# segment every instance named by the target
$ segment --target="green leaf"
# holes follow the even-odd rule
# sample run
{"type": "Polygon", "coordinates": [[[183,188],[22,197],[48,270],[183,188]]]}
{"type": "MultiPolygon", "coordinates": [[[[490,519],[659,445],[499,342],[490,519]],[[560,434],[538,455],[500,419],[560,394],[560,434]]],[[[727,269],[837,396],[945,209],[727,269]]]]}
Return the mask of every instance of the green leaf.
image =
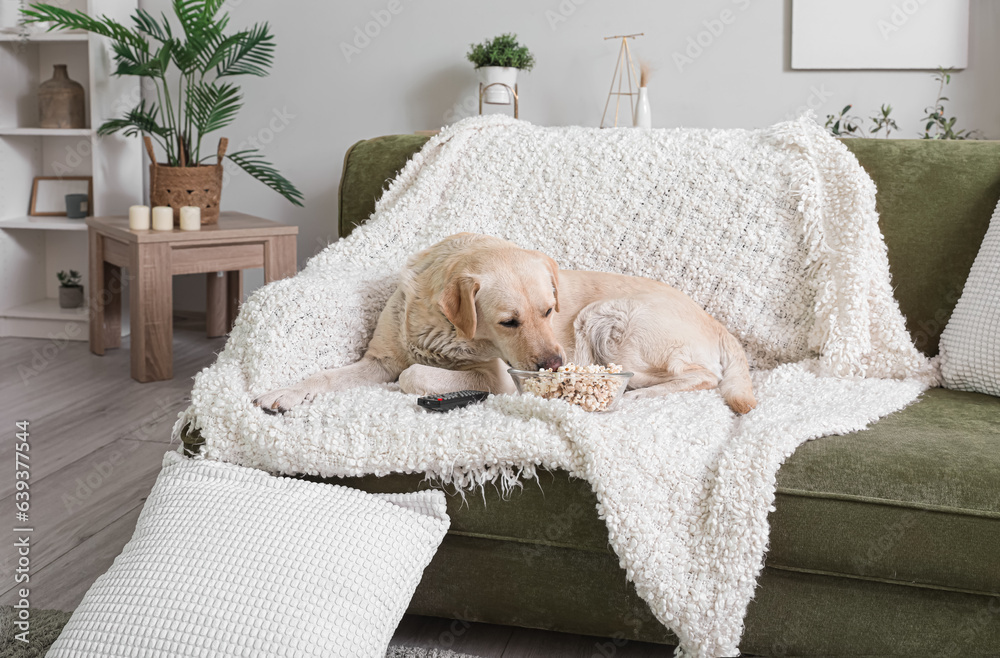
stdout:
{"type": "Polygon", "coordinates": [[[141,100],[137,106],[126,112],[124,118],[107,120],[97,131],[97,135],[109,135],[125,129],[125,135],[135,135],[135,129],[165,138],[169,138],[171,134],[171,129],[160,126],[159,119],[160,108],[156,107],[156,103],[152,103],[147,110],[145,100],[141,100]]]}
{"type": "Polygon", "coordinates": [[[237,85],[230,83],[220,83],[212,82],[193,85],[189,88],[187,99],[187,111],[200,136],[230,125],[242,106],[242,93],[237,85]]]}
{"type": "Polygon", "coordinates": [[[150,14],[146,10],[139,8],[136,13],[132,18],[134,24],[137,30],[161,42],[164,42],[171,38],[169,25],[164,18],[164,24],[162,25],[150,14]]]}
{"type": "Polygon", "coordinates": [[[303,195],[291,182],[286,179],[269,163],[262,158],[256,149],[248,149],[227,155],[226,157],[255,178],[285,197],[288,201],[298,206],[302,206],[303,195]]]}
{"type": "Polygon", "coordinates": [[[173,134],[169,128],[165,128],[160,125],[158,116],[159,108],[153,103],[147,110],[145,99],[139,105],[128,112],[123,118],[109,120],[99,127],[98,134],[103,136],[113,134],[121,131],[125,136],[131,136],[143,133],[148,133],[159,137],[165,140],[169,140],[173,134]]]}
{"type": "Polygon", "coordinates": [[[222,40],[222,33],[228,24],[228,16],[224,14],[215,18],[222,4],[221,0],[173,0],[174,11],[184,33],[185,41],[176,40],[174,62],[183,74],[189,74],[210,58],[216,44],[222,40]]]}
{"type": "Polygon", "coordinates": [[[531,70],[535,62],[534,58],[527,47],[521,45],[517,40],[517,34],[506,33],[491,40],[487,40],[479,44],[471,44],[467,57],[477,68],[488,66],[512,67],[524,70],[531,70]]]}
{"type": "Polygon", "coordinates": [[[204,61],[199,62],[199,68],[203,74],[207,73],[221,64],[240,43],[243,38],[243,31],[229,36],[219,35],[213,38],[213,42],[210,48],[206,49],[204,61]]]}
{"type": "Polygon", "coordinates": [[[254,25],[251,29],[239,33],[240,38],[237,42],[221,60],[217,67],[217,77],[240,75],[248,75],[266,76],[268,70],[273,62],[275,47],[274,36],[270,33],[268,23],[254,25]]]}
{"type": "Polygon", "coordinates": [[[166,67],[157,58],[151,57],[149,53],[132,47],[128,43],[120,41],[112,41],[111,46],[117,67],[114,75],[132,75],[146,77],[161,77],[166,67]]]}
{"type": "Polygon", "coordinates": [[[73,29],[91,32],[128,44],[132,47],[145,52],[149,52],[149,45],[146,40],[119,23],[105,16],[94,18],[81,11],[70,11],[57,6],[42,4],[35,4],[21,11],[26,23],[45,22],[52,22],[53,26],[48,31],[57,30],[73,29]]]}

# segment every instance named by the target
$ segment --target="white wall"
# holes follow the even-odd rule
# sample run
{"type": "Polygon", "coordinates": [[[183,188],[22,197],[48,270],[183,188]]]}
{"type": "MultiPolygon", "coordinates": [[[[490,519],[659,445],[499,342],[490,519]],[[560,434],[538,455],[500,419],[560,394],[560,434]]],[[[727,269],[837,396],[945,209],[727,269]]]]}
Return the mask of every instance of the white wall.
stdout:
{"type": "MultiPolygon", "coordinates": [[[[246,175],[236,176],[224,187],[223,208],[248,212],[299,226],[299,265],[336,237],[337,189],[345,150],[358,139],[437,127],[474,112],[478,79],[464,56],[470,43],[508,31],[515,32],[537,57],[536,69],[520,81],[522,119],[542,125],[598,125],[618,50],[617,42],[601,40],[605,35],[645,32],[634,44],[634,55],[650,60],[657,68],[649,85],[655,127],[761,127],[792,116],[811,103],[821,117],[853,102],[858,115],[867,116],[884,103],[892,103],[904,137],[915,137],[924,108],[933,102],[936,88],[929,72],[901,71],[824,72],[789,69],[790,2],[779,0],[706,0],[696,1],[632,0],[281,0],[228,0],[234,27],[268,20],[277,36],[277,59],[273,74],[267,79],[243,78],[247,104],[235,125],[226,130],[232,149],[245,140],[258,140],[266,154],[306,195],[306,208],[297,208],[246,175]],[[373,19],[373,12],[386,24],[348,57],[342,52],[373,19]],[[701,52],[685,50],[702,30],[722,29],[701,52]],[[730,24],[714,23],[725,9],[733,13],[730,24]],[[675,53],[693,60],[679,67],[675,53]]],[[[969,68],[953,77],[948,111],[959,117],[958,127],[978,128],[989,138],[1000,138],[1000,94],[996,73],[1000,60],[1000,1],[972,0],[969,68]]],[[[199,279],[179,282],[174,293],[178,308],[202,308],[205,284],[199,279]]],[[[169,0],[140,0],[140,6],[156,14],[169,10],[169,0]]],[[[260,285],[260,275],[248,276],[248,288],[260,285]]],[[[878,20],[877,16],[859,15],[856,20],[878,20]]]]}

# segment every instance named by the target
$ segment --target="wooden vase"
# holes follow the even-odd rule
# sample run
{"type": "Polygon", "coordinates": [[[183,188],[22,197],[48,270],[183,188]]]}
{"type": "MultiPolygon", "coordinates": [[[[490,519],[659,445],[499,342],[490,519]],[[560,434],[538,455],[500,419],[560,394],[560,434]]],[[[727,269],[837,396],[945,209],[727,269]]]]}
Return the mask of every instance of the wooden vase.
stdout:
{"type": "Polygon", "coordinates": [[[40,85],[38,92],[40,123],[40,128],[77,129],[85,127],[85,98],[83,86],[69,78],[66,65],[54,65],[53,77],[40,85]]]}

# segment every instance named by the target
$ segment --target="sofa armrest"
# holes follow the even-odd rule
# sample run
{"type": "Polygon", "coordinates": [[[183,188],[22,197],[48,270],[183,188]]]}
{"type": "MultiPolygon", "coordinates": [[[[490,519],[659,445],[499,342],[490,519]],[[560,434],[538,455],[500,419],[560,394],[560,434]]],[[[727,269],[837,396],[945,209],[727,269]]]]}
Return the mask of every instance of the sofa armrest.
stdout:
{"type": "Polygon", "coordinates": [[[391,135],[360,141],[349,148],[346,154],[339,188],[338,225],[339,237],[344,238],[358,225],[367,220],[375,208],[376,203],[391,181],[414,154],[422,148],[430,137],[423,135],[391,135]]]}

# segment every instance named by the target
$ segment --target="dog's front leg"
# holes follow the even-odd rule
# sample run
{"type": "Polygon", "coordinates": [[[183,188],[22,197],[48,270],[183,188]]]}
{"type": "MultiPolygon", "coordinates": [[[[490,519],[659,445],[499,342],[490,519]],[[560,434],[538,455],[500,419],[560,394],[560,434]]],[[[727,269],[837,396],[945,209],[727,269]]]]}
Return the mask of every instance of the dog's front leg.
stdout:
{"type": "Polygon", "coordinates": [[[464,370],[451,370],[421,365],[411,365],[399,375],[399,383],[401,390],[405,393],[416,395],[425,395],[466,390],[480,390],[496,394],[515,393],[516,389],[507,371],[507,365],[501,359],[495,359],[464,370]]]}
{"type": "Polygon", "coordinates": [[[374,358],[366,355],[360,361],[344,367],[322,371],[311,376],[292,386],[273,390],[257,397],[253,402],[265,411],[272,413],[283,413],[303,402],[312,400],[321,393],[339,391],[355,387],[392,382],[396,379],[401,369],[388,360],[374,358]]]}

